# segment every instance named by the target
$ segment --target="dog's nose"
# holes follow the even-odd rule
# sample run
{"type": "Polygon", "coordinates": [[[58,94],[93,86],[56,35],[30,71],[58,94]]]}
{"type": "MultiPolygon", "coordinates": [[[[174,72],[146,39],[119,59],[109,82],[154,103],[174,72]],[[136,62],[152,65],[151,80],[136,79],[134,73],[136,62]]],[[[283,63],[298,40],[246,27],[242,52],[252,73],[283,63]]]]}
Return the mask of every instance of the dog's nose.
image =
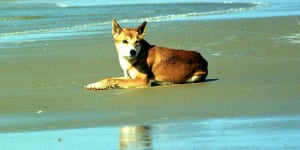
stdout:
{"type": "Polygon", "coordinates": [[[131,56],[135,56],[137,52],[135,51],[137,50],[132,49],[131,51],[130,49],[130,54],[131,56]]]}

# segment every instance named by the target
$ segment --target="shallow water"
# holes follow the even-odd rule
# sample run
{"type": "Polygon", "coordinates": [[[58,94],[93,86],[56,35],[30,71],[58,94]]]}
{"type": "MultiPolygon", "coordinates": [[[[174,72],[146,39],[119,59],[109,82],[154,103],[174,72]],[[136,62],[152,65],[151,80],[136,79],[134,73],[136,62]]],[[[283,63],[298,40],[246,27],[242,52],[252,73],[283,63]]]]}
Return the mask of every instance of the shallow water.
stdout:
{"type": "Polygon", "coordinates": [[[299,116],[272,116],[272,117],[238,118],[207,119],[195,121],[184,120],[179,122],[169,123],[162,123],[151,125],[127,126],[121,126],[93,128],[71,129],[36,132],[14,133],[7,133],[1,134],[0,139],[1,148],[6,149],[47,149],[51,147],[51,149],[118,149],[122,150],[131,149],[162,149],[166,150],[181,149],[257,149],[298,149],[300,145],[298,141],[300,137],[300,120],[299,116]]]}

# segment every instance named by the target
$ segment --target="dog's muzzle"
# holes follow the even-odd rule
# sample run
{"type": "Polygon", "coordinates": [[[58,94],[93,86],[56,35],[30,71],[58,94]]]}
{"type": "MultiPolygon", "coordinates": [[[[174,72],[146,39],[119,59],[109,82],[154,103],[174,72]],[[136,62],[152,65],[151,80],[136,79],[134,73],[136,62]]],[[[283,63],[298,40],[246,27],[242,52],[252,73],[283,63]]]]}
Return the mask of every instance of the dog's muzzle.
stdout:
{"type": "Polygon", "coordinates": [[[132,49],[133,50],[129,50],[131,51],[129,52],[131,57],[132,57],[136,56],[137,52],[136,50],[132,49]]]}

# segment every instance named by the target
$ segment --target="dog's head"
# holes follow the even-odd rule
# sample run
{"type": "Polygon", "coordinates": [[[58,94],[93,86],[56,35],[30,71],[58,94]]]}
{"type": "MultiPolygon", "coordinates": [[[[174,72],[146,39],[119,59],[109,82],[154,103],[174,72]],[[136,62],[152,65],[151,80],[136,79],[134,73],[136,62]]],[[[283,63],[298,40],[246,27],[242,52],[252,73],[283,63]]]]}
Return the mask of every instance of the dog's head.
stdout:
{"type": "Polygon", "coordinates": [[[118,52],[118,55],[127,59],[135,59],[138,55],[141,49],[141,45],[140,43],[141,41],[144,37],[146,33],[146,26],[147,22],[146,21],[136,28],[124,28],[124,29],[118,24],[116,20],[113,19],[112,22],[112,34],[114,38],[115,42],[115,45],[118,52]]]}

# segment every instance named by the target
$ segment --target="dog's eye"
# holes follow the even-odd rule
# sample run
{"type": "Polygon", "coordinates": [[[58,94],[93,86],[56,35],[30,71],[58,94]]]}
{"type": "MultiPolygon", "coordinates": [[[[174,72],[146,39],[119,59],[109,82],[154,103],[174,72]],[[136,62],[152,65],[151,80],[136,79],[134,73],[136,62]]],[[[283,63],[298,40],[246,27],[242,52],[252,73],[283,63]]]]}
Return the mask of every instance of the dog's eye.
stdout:
{"type": "Polygon", "coordinates": [[[136,44],[139,44],[140,42],[141,41],[136,41],[136,44]]]}
{"type": "Polygon", "coordinates": [[[127,44],[128,44],[128,41],[127,40],[123,40],[122,43],[127,44]]]}

